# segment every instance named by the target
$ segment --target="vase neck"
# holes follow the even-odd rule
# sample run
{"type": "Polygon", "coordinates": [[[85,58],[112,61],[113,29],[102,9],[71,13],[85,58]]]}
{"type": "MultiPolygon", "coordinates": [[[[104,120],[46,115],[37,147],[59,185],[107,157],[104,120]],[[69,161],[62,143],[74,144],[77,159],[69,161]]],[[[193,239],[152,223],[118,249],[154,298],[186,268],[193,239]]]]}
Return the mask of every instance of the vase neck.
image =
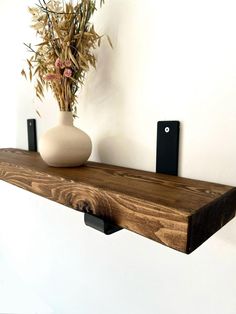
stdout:
{"type": "Polygon", "coordinates": [[[73,117],[72,112],[68,111],[60,111],[58,117],[58,121],[59,125],[62,125],[73,126],[73,117]]]}

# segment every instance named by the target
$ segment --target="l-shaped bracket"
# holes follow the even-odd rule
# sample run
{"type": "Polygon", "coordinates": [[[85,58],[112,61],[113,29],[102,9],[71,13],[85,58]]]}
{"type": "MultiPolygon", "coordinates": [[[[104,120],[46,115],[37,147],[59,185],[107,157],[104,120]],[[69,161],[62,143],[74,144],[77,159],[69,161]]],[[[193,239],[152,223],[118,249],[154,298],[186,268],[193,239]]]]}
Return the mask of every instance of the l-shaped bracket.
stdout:
{"type": "Polygon", "coordinates": [[[121,230],[122,228],[107,221],[101,218],[89,213],[85,213],[84,216],[84,221],[86,225],[95,229],[107,235],[109,235],[121,230]]]}

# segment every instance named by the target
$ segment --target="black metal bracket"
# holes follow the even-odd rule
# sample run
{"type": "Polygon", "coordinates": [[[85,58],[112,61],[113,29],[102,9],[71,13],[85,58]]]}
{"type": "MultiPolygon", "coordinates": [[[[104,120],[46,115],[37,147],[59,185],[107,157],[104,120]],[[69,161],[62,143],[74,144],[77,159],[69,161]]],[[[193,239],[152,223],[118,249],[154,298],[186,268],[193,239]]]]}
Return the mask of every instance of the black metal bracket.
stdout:
{"type": "Polygon", "coordinates": [[[178,168],[179,146],[179,137],[180,121],[159,121],[157,125],[157,142],[156,165],[156,172],[165,174],[169,175],[173,175],[178,176],[178,168]]]}
{"type": "Polygon", "coordinates": [[[85,213],[84,217],[84,221],[86,225],[95,229],[107,235],[109,235],[121,230],[122,228],[107,221],[95,215],[89,213],[85,213]]]}
{"type": "Polygon", "coordinates": [[[36,123],[36,119],[27,119],[27,124],[28,142],[28,150],[31,151],[37,152],[37,136],[36,123]]]}

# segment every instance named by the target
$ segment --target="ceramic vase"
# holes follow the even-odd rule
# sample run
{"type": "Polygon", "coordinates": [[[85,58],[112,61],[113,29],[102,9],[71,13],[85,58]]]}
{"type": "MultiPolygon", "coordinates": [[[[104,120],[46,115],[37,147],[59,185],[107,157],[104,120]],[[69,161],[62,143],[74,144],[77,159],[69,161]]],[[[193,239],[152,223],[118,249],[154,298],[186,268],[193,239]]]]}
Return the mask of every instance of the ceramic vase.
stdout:
{"type": "Polygon", "coordinates": [[[78,128],[73,125],[73,117],[72,112],[60,111],[59,114],[58,125],[55,127],[48,130],[41,138],[39,142],[39,152],[42,158],[49,166],[58,167],[74,167],[82,165],[87,161],[90,156],[92,149],[92,145],[90,137],[84,132],[78,128]]]}

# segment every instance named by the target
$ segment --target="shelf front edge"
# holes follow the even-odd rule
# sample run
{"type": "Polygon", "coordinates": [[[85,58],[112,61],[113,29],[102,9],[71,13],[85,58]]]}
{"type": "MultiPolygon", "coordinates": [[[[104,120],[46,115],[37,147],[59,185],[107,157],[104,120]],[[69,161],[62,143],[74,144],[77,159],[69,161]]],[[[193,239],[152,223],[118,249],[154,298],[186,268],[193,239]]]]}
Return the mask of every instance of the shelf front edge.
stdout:
{"type": "Polygon", "coordinates": [[[188,254],[192,252],[202,244],[231,220],[235,217],[236,213],[236,188],[233,188],[227,192],[220,197],[205,206],[201,208],[195,213],[191,216],[190,216],[188,237],[187,252],[188,254]]]}

